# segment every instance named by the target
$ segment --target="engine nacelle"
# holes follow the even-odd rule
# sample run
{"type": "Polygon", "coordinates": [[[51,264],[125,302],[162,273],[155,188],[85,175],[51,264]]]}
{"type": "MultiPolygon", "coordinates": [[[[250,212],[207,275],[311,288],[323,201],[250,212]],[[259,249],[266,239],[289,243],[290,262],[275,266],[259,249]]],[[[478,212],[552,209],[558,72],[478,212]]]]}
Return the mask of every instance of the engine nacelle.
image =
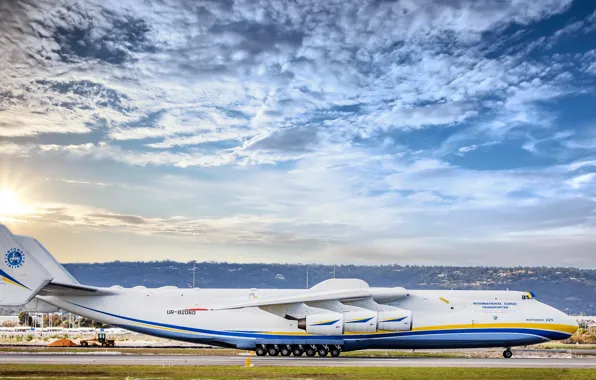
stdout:
{"type": "Polygon", "coordinates": [[[374,311],[364,310],[366,311],[358,311],[348,312],[344,313],[344,332],[377,332],[378,313],[374,311]]]}
{"type": "Polygon", "coordinates": [[[320,314],[310,314],[306,316],[305,327],[307,333],[319,335],[340,335],[343,333],[344,321],[344,316],[339,313],[322,313],[320,314]]]}
{"type": "Polygon", "coordinates": [[[402,309],[398,309],[396,310],[386,311],[382,311],[378,313],[378,330],[395,331],[410,331],[412,327],[413,320],[411,311],[402,309]]]}

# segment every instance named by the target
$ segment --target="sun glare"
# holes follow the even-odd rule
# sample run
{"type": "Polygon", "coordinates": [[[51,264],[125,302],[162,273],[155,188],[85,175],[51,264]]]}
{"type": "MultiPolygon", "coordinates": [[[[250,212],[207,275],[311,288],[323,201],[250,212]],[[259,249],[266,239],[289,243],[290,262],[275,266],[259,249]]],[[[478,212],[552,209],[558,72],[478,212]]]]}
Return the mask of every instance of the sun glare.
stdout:
{"type": "Polygon", "coordinates": [[[24,206],[20,201],[18,196],[12,191],[8,189],[0,189],[0,216],[16,215],[24,212],[24,206]]]}

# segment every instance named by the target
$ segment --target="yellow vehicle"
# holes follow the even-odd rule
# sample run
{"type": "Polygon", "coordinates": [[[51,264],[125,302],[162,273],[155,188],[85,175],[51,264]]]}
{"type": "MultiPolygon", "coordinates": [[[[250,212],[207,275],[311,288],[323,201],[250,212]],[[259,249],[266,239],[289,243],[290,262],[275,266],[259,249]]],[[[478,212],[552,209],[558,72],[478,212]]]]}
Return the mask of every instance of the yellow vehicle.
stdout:
{"type": "Polygon", "coordinates": [[[113,339],[108,339],[106,338],[106,334],[102,332],[103,333],[98,333],[96,338],[91,340],[83,340],[80,342],[80,346],[83,347],[95,346],[95,347],[99,346],[106,347],[114,347],[115,345],[115,340],[113,339]]]}

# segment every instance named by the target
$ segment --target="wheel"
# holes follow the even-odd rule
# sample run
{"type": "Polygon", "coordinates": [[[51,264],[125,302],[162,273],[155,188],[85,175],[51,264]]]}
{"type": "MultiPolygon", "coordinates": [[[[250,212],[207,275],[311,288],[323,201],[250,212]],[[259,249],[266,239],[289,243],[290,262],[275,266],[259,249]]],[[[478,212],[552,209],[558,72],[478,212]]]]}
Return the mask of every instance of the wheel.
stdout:
{"type": "Polygon", "coordinates": [[[305,352],[307,356],[312,357],[316,355],[316,352],[314,348],[310,347],[308,348],[307,348],[305,352]]]}
{"type": "Polygon", "coordinates": [[[281,355],[284,356],[289,356],[293,353],[292,352],[289,347],[282,347],[280,351],[281,355]]]}
{"type": "Polygon", "coordinates": [[[274,347],[270,347],[268,350],[268,354],[271,356],[277,356],[279,354],[279,350],[278,349],[274,347]]]}
{"type": "Polygon", "coordinates": [[[503,352],[503,357],[507,359],[511,358],[513,355],[511,350],[508,349],[503,352]]]}
{"type": "Polygon", "coordinates": [[[108,342],[108,347],[114,347],[115,345],[115,343],[111,342],[109,344],[108,342]]]}
{"type": "Polygon", "coordinates": [[[107,347],[108,344],[106,342],[102,342],[104,343],[101,343],[102,348],[103,347],[107,347]]]}
{"type": "Polygon", "coordinates": [[[88,347],[88,342],[84,341],[79,344],[83,347],[88,347]]]}
{"type": "Polygon", "coordinates": [[[266,356],[267,352],[263,347],[257,347],[255,351],[257,356],[266,356]]]}
{"type": "Polygon", "coordinates": [[[335,348],[331,348],[330,353],[332,357],[339,357],[341,352],[338,348],[334,347],[335,348]]]}
{"type": "Polygon", "coordinates": [[[317,351],[319,356],[324,357],[328,355],[328,350],[324,347],[319,347],[317,351]]]}
{"type": "Polygon", "coordinates": [[[293,355],[296,356],[302,356],[304,352],[303,350],[298,347],[297,347],[293,349],[293,355]]]}

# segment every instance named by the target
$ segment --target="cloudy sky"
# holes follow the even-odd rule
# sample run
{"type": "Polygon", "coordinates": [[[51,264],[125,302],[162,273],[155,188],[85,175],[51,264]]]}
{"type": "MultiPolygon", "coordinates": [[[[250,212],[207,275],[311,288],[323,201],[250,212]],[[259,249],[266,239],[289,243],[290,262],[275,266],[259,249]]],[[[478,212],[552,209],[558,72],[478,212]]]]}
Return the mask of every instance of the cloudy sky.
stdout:
{"type": "Polygon", "coordinates": [[[251,262],[389,263],[472,265],[555,265],[596,268],[596,2],[575,0],[409,0],[395,1],[329,0],[273,1],[5,0],[0,2],[0,220],[16,232],[36,236],[63,262],[164,259],[251,262]]]}

